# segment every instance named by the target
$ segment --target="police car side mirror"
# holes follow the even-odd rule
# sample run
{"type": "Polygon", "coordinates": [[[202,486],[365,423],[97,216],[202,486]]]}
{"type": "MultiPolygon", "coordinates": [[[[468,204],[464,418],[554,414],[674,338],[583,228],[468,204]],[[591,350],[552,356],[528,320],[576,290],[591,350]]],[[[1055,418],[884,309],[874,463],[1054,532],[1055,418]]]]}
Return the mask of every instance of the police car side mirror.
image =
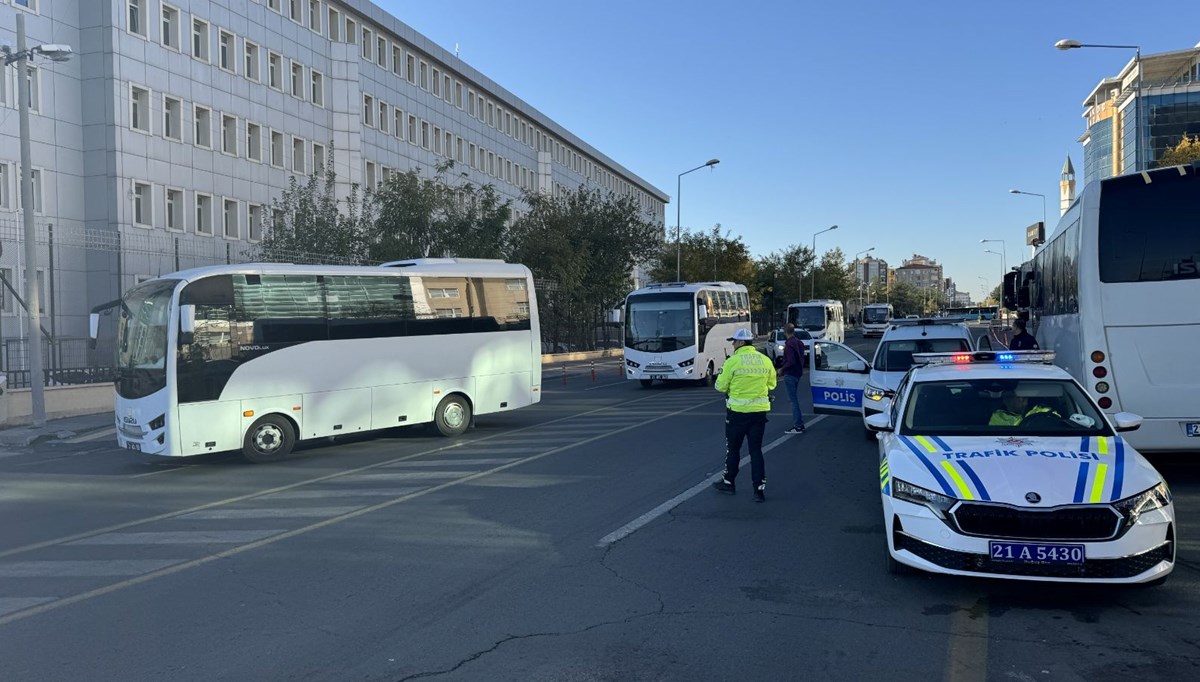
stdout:
{"type": "Polygon", "coordinates": [[[893,429],[890,423],[890,416],[885,413],[878,413],[866,418],[865,422],[868,428],[874,432],[891,432],[893,429]]]}
{"type": "Polygon", "coordinates": [[[847,364],[847,370],[852,373],[860,373],[862,374],[869,373],[870,369],[868,365],[863,361],[855,360],[847,364]]]}
{"type": "Polygon", "coordinates": [[[1116,432],[1129,432],[1138,430],[1143,422],[1143,418],[1138,415],[1126,412],[1121,412],[1113,415],[1113,420],[1116,432]]]}

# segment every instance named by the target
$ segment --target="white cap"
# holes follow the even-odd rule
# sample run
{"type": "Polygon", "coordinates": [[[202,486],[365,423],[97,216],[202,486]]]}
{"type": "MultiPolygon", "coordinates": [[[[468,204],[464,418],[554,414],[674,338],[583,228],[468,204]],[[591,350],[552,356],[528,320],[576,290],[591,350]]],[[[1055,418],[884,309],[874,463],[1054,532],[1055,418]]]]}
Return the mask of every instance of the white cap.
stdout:
{"type": "Polygon", "coordinates": [[[738,328],[735,332],[728,340],[733,341],[753,341],[754,338],[752,333],[747,328],[738,328]]]}

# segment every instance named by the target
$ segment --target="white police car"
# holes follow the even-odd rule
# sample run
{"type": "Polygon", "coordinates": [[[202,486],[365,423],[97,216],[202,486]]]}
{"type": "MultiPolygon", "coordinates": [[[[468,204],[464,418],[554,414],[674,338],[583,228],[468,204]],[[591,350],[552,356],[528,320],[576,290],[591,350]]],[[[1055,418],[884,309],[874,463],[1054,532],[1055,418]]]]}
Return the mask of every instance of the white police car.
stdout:
{"type": "Polygon", "coordinates": [[[1173,569],[1175,558],[1175,517],[1170,493],[1160,474],[1119,435],[1141,425],[1141,417],[1119,412],[1109,421],[1088,395],[1063,369],[1050,365],[1052,351],[917,354],[915,367],[905,376],[887,410],[868,419],[869,426],[881,434],[879,472],[890,570],[901,573],[914,568],[940,573],[1029,580],[1124,583],[1161,583],[1173,569]]]}

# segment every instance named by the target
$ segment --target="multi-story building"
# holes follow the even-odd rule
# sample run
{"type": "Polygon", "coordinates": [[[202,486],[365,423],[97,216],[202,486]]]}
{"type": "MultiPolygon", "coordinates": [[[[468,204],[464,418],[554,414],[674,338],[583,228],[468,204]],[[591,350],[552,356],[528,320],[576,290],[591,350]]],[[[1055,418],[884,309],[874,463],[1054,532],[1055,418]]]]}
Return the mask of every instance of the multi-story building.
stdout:
{"type": "Polygon", "coordinates": [[[859,286],[870,286],[880,282],[887,282],[888,265],[885,260],[877,258],[863,257],[858,260],[854,263],[854,267],[856,280],[859,286]]]}
{"type": "Polygon", "coordinates": [[[1132,58],[1117,75],[1102,79],[1082,103],[1087,129],[1078,141],[1084,145],[1084,183],[1136,171],[1140,126],[1141,169],[1152,168],[1165,151],[1179,143],[1185,135],[1200,135],[1200,43],[1195,48],[1132,58]]]}
{"type": "MultiPolygon", "coordinates": [[[[48,327],[60,336],[86,334],[86,313],[140,280],[187,267],[252,259],[263,230],[265,213],[290,183],[331,167],[336,173],[338,194],[347,196],[352,185],[373,188],[394,173],[416,168],[426,173],[452,160],[454,175],[476,184],[490,183],[521,212],[522,191],[560,192],[586,184],[638,200],[645,218],[662,226],[668,196],[471,66],[366,0],[0,0],[0,44],[15,45],[14,14],[25,14],[29,45],[66,42],[78,54],[68,63],[34,62],[29,71],[35,210],[42,248],[38,266],[48,327]]],[[[4,242],[0,273],[21,290],[18,127],[15,69],[6,69],[0,84],[0,237],[4,242]]],[[[21,336],[19,311],[5,292],[0,338],[21,336]]]]}
{"type": "Polygon", "coordinates": [[[904,261],[901,267],[895,269],[896,282],[904,282],[920,289],[936,288],[939,292],[943,289],[943,268],[932,259],[915,253],[912,258],[904,261]]]}

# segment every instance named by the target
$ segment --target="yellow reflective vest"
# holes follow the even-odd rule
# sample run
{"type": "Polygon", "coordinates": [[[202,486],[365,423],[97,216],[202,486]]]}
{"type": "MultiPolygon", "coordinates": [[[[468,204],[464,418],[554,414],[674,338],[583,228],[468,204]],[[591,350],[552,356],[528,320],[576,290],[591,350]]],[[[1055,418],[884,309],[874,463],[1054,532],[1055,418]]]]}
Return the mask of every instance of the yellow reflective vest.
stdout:
{"type": "Polygon", "coordinates": [[[776,371],[770,359],[748,344],[738,349],[724,363],[716,382],[717,390],[728,395],[726,405],[732,411],[742,413],[769,412],[770,408],[769,392],[777,386],[776,371]]]}

